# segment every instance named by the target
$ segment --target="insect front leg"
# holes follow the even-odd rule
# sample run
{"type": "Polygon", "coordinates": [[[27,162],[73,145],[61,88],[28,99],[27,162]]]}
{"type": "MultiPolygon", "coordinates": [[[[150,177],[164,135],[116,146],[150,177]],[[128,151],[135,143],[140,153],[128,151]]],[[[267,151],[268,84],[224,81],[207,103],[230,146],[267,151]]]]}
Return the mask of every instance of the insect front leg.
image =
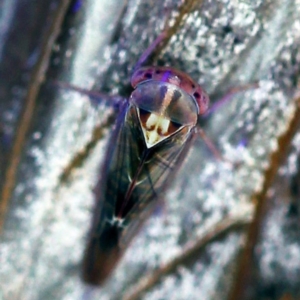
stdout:
{"type": "Polygon", "coordinates": [[[206,145],[215,157],[217,159],[223,161],[227,161],[227,159],[225,159],[220,151],[214,143],[200,126],[198,126],[197,131],[197,132],[206,145]]]}
{"type": "Polygon", "coordinates": [[[154,53],[156,52],[159,45],[166,40],[167,36],[167,32],[165,31],[163,31],[147,48],[142,54],[134,67],[134,70],[136,70],[140,68],[153,54],[154,53]]]}
{"type": "Polygon", "coordinates": [[[90,101],[92,105],[96,106],[104,103],[108,105],[109,106],[113,106],[117,108],[119,107],[121,103],[125,103],[123,102],[127,100],[123,97],[122,97],[115,95],[110,95],[96,91],[83,88],[73,85],[72,84],[60,81],[55,81],[52,83],[62,89],[64,89],[70,91],[78,92],[79,94],[88,96],[90,101]]]}
{"type": "Polygon", "coordinates": [[[215,101],[214,102],[203,116],[204,118],[210,115],[214,112],[233,99],[233,97],[241,93],[245,92],[259,88],[259,82],[255,82],[237,85],[238,86],[231,87],[220,97],[215,101]]]}
{"type": "MultiPolygon", "coordinates": [[[[205,113],[203,116],[204,119],[210,116],[212,113],[217,111],[228,102],[233,100],[234,96],[238,95],[244,92],[251,91],[251,90],[259,88],[259,84],[258,82],[255,82],[246,84],[237,85],[239,86],[229,88],[224,94],[224,95],[217,99],[205,113]]],[[[205,132],[204,129],[199,126],[197,128],[197,132],[210,150],[216,159],[223,161],[228,162],[235,166],[239,166],[239,162],[234,162],[224,157],[223,155],[215,144],[205,132]]]]}

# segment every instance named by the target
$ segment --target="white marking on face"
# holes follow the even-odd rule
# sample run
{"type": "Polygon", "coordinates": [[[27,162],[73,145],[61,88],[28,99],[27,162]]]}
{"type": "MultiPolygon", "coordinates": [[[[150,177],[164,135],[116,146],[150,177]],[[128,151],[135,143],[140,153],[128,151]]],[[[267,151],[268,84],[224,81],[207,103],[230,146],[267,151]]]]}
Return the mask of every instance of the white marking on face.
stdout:
{"type": "Polygon", "coordinates": [[[174,93],[174,89],[169,87],[168,86],[167,92],[166,90],[165,96],[162,102],[162,109],[161,114],[164,114],[165,111],[169,105],[172,100],[174,93]]]}
{"type": "Polygon", "coordinates": [[[168,137],[168,131],[170,123],[170,120],[166,118],[165,117],[164,115],[167,108],[172,100],[174,93],[175,90],[172,88],[168,88],[164,96],[164,98],[162,102],[162,106],[160,111],[159,114],[151,113],[147,120],[147,121],[144,127],[142,124],[142,128],[146,144],[148,148],[149,148],[168,137]]]}
{"type": "Polygon", "coordinates": [[[170,120],[166,119],[162,116],[158,116],[152,113],[148,119],[145,130],[148,145],[153,145],[165,137],[168,131],[170,120]]]}

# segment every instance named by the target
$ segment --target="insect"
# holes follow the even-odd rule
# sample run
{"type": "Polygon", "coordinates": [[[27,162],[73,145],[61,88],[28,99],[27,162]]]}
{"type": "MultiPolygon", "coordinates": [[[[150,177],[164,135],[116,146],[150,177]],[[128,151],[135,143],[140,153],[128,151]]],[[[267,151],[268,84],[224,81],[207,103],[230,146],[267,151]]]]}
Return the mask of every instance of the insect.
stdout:
{"type": "Polygon", "coordinates": [[[140,228],[143,223],[157,205],[162,195],[172,182],[175,174],[185,157],[196,135],[198,118],[208,110],[209,98],[203,89],[184,73],[171,68],[163,67],[144,67],[136,70],[131,79],[131,83],[134,89],[128,101],[122,106],[115,130],[111,137],[102,173],[102,179],[98,182],[95,193],[97,203],[94,215],[88,244],[84,255],[83,272],[84,281],[95,285],[102,284],[112,271],[127,247],[140,228]]]}
{"type": "MultiPolygon", "coordinates": [[[[26,281],[22,280],[22,282],[19,278],[19,276],[14,276],[14,272],[10,272],[10,274],[8,274],[10,278],[15,279],[11,282],[10,286],[13,287],[14,284],[16,288],[16,283],[15,285],[16,280],[20,282],[21,283],[20,286],[22,285],[24,292],[27,288],[27,296],[28,294],[33,295],[35,292],[35,298],[41,298],[40,294],[44,295],[50,295],[49,298],[51,295],[49,293],[50,290],[52,295],[53,293],[51,292],[55,290],[55,294],[59,294],[58,293],[59,287],[58,288],[56,287],[60,285],[56,283],[63,282],[66,282],[67,284],[64,284],[62,291],[66,291],[69,292],[69,289],[66,289],[65,286],[67,285],[68,288],[68,281],[70,276],[70,273],[68,273],[62,272],[62,269],[58,269],[58,264],[53,264],[54,268],[56,268],[54,274],[56,273],[60,273],[65,276],[64,277],[60,277],[58,278],[53,276],[53,279],[55,279],[50,281],[50,283],[48,280],[44,280],[45,276],[40,276],[43,275],[39,272],[37,271],[33,271],[32,272],[33,268],[38,269],[39,265],[36,261],[36,256],[42,254],[47,246],[49,246],[49,243],[45,243],[45,249],[44,247],[40,247],[36,250],[31,253],[27,250],[32,250],[22,246],[24,243],[27,247],[28,244],[32,244],[34,245],[30,248],[33,248],[33,250],[35,245],[41,246],[40,245],[44,240],[44,230],[39,230],[44,226],[44,222],[38,224],[41,226],[36,226],[37,228],[41,233],[41,235],[35,234],[36,238],[36,243],[32,243],[31,241],[33,241],[27,238],[30,238],[30,235],[27,237],[26,233],[30,234],[30,226],[26,226],[23,231],[24,231],[25,234],[22,234],[22,236],[19,235],[21,234],[15,234],[10,236],[16,241],[12,244],[13,248],[9,248],[13,250],[7,251],[8,252],[12,253],[11,258],[13,258],[14,256],[21,262],[19,263],[24,265],[24,266],[28,265],[27,262],[28,260],[23,259],[24,257],[22,252],[21,251],[21,250],[25,252],[25,251],[30,253],[29,254],[28,257],[33,259],[31,259],[33,263],[32,266],[30,265],[26,268],[17,268],[15,264],[13,264],[13,260],[11,259],[10,260],[10,255],[6,255],[5,252],[2,252],[4,258],[3,259],[3,260],[8,262],[12,262],[12,270],[14,269],[16,270],[15,275],[20,275],[16,273],[21,273],[21,272],[26,275],[24,276],[23,276],[26,281]],[[32,283],[31,285],[25,284],[29,282],[33,282],[32,283]],[[20,255],[18,254],[22,254],[22,258],[20,261],[20,255]],[[26,238],[26,243],[23,242],[26,238]],[[19,240],[22,241],[22,243],[19,243],[19,240]],[[14,249],[16,249],[19,251],[14,251],[14,249]],[[28,276],[28,275],[31,275],[29,279],[28,276]],[[19,238],[22,237],[23,237],[23,239],[19,238]],[[28,289],[31,287],[31,290],[28,289]],[[57,271],[59,270],[60,272],[57,271]],[[37,280],[34,279],[39,279],[37,280]],[[29,268],[30,266],[30,270],[29,268]],[[47,283],[48,281],[48,285],[47,283]],[[47,294],[45,293],[47,292],[47,294]],[[23,270],[25,271],[22,271],[23,270]],[[56,279],[56,282],[55,281],[56,279]],[[44,284],[41,284],[42,283],[44,284]],[[38,295],[40,296],[37,296],[38,295]]],[[[226,24],[226,17],[225,19],[223,14],[223,18],[221,20],[220,18],[218,14],[212,14],[211,12],[215,11],[217,8],[220,9],[221,9],[221,5],[226,2],[218,3],[211,2],[211,3],[204,8],[207,10],[203,15],[210,16],[214,16],[215,19],[216,17],[216,22],[212,23],[215,25],[211,25],[211,22],[207,22],[206,20],[203,20],[204,22],[201,21],[202,25],[203,23],[208,25],[209,25],[210,29],[214,29],[212,30],[208,30],[208,37],[210,34],[212,38],[210,39],[216,46],[217,48],[222,50],[222,52],[226,50],[227,48],[228,47],[223,47],[223,44],[221,43],[219,44],[218,42],[222,40],[224,39],[215,39],[214,31],[215,33],[216,31],[216,25],[221,24],[220,26],[222,26],[226,25],[225,31],[224,34],[229,32],[232,33],[232,31],[238,31],[237,37],[236,37],[234,42],[235,44],[239,44],[238,46],[243,48],[245,46],[246,50],[247,49],[246,45],[243,40],[244,32],[247,39],[248,41],[247,35],[247,32],[243,30],[243,23],[239,24],[239,22],[235,22],[231,28],[226,24]],[[220,21],[222,20],[222,22],[218,22],[219,19],[220,21]],[[214,10],[211,10],[212,9],[214,10]],[[214,32],[211,32],[212,31],[214,32]]],[[[260,55],[258,59],[262,61],[262,65],[264,66],[264,72],[263,74],[267,75],[266,73],[267,69],[265,61],[267,60],[271,61],[274,58],[278,58],[277,53],[279,50],[281,43],[279,38],[277,40],[277,37],[280,37],[277,34],[279,34],[284,38],[286,38],[286,36],[284,33],[285,31],[289,33],[289,37],[291,36],[290,30],[288,30],[289,28],[286,23],[286,25],[282,27],[287,30],[282,30],[278,33],[278,29],[277,31],[275,28],[276,34],[277,35],[272,34],[271,30],[269,35],[269,31],[268,34],[260,35],[261,36],[269,36],[271,37],[271,41],[269,43],[268,40],[263,40],[262,46],[263,45],[270,45],[270,47],[268,49],[270,51],[265,51],[264,55],[260,55]],[[275,41],[277,43],[272,43],[272,37],[274,42],[274,39],[275,41]],[[274,38],[275,37],[276,37],[275,39],[274,38]],[[273,46],[275,47],[272,47],[273,46]]],[[[241,10],[241,4],[245,5],[245,3],[239,3],[239,1],[237,1],[236,5],[239,4],[239,6],[237,6],[237,10],[235,14],[235,11],[231,10],[232,6],[231,4],[229,8],[228,9],[226,6],[225,14],[228,15],[228,19],[230,24],[232,19],[232,16],[238,16],[234,18],[235,21],[245,19],[246,22],[246,19],[248,24],[252,23],[257,28],[259,24],[263,25],[260,27],[264,28],[268,28],[268,29],[272,27],[267,23],[266,22],[266,18],[264,19],[262,18],[261,20],[259,17],[259,22],[250,22],[254,19],[250,20],[249,20],[248,16],[252,16],[247,13],[247,18],[239,18],[237,17],[241,15],[237,14],[242,10],[245,11],[244,10],[244,6],[241,10]],[[229,9],[229,11],[227,10],[229,9]],[[229,12],[229,14],[227,13],[229,12]]],[[[210,278],[215,278],[216,282],[219,283],[224,283],[225,281],[225,286],[228,281],[229,276],[228,275],[229,272],[227,272],[228,268],[224,268],[224,264],[222,264],[220,268],[225,270],[226,275],[221,277],[218,273],[219,272],[212,272],[211,268],[203,268],[203,273],[205,272],[209,274],[210,274],[210,278]]],[[[250,54],[251,52],[251,46],[246,53],[242,53],[245,54],[240,56],[234,51],[231,52],[235,53],[234,58],[234,60],[238,61],[240,63],[240,69],[243,70],[243,68],[247,70],[249,65],[244,60],[249,52],[250,54]],[[243,58],[243,60],[242,60],[239,58],[243,58]],[[241,67],[241,66],[243,66],[245,67],[241,67]]],[[[199,275],[199,273],[196,273],[194,274],[196,279],[195,282],[195,286],[193,290],[194,294],[197,294],[197,289],[195,288],[199,287],[198,291],[201,290],[202,286],[200,284],[201,281],[205,283],[204,284],[208,282],[208,280],[206,280],[208,275],[203,276],[203,280],[199,275]]],[[[183,290],[180,285],[180,281],[183,276],[178,276],[179,277],[180,277],[178,281],[176,280],[171,287],[168,287],[173,290],[174,293],[178,293],[181,290],[183,290]],[[176,288],[177,286],[177,290],[176,288]]],[[[40,260],[39,258],[39,261],[43,262],[44,265],[49,267],[47,269],[43,269],[47,272],[43,272],[47,277],[47,273],[48,275],[50,270],[51,271],[50,267],[49,260],[45,259],[47,257],[47,253],[46,251],[46,255],[42,256],[40,260]]],[[[265,6],[261,8],[257,7],[259,6],[252,7],[255,8],[255,12],[254,16],[255,16],[257,12],[257,16],[259,16],[260,11],[262,17],[266,11],[265,8],[265,6]]],[[[259,68],[260,64],[255,62],[257,62],[258,61],[254,59],[251,64],[252,67],[253,65],[253,69],[255,69],[257,73],[261,73],[260,72],[262,68],[259,68]]],[[[213,293],[213,292],[218,289],[216,287],[217,285],[215,284],[210,287],[210,289],[207,293],[207,295],[210,291],[210,297],[212,298],[217,296],[213,293]]],[[[220,252],[216,253],[218,254],[214,256],[218,258],[221,253],[227,253],[226,249],[223,245],[225,244],[222,244],[220,248],[221,248],[220,252]]],[[[285,39],[290,41],[289,42],[289,43],[293,43],[294,47],[294,49],[297,49],[297,45],[296,41],[289,38],[290,39],[285,39]]],[[[258,130],[260,127],[261,129],[263,127],[261,126],[257,125],[256,127],[255,123],[251,122],[252,125],[253,123],[254,128],[257,129],[258,133],[259,135],[262,130],[258,130]]],[[[194,25],[192,22],[192,26],[195,27],[195,32],[199,31],[200,35],[201,34],[201,30],[200,32],[197,26],[196,26],[198,22],[196,24],[196,21],[194,25]]],[[[284,68],[280,68],[287,73],[289,73],[287,69],[288,64],[283,64],[284,68]]],[[[31,224],[30,223],[31,219],[35,219],[36,218],[32,218],[32,214],[30,214],[27,218],[28,222],[25,223],[31,224]]],[[[273,126],[268,126],[272,129],[275,130],[276,126],[275,126],[270,122],[266,123],[273,126]]],[[[226,34],[226,40],[225,37],[224,40],[228,41],[228,37],[232,37],[232,35],[230,34],[226,34]]],[[[211,47],[212,43],[211,42],[207,42],[206,44],[207,48],[211,47]]],[[[181,245],[185,242],[179,239],[178,243],[176,243],[176,247],[179,243],[181,245]]],[[[58,205],[60,205],[61,204],[57,201],[53,201],[53,204],[57,206],[58,205]]],[[[136,279],[137,276],[140,276],[140,274],[134,277],[133,278],[133,275],[130,281],[133,282],[133,280],[136,279]]],[[[189,174],[188,173],[189,177],[187,180],[193,179],[192,174],[189,174]]],[[[157,22],[158,24],[160,19],[152,13],[148,13],[151,14],[157,18],[157,22]]],[[[197,226],[199,222],[199,228],[202,224],[202,220],[201,220],[196,224],[197,226]]],[[[253,37],[254,33],[254,31],[250,31],[249,33],[250,34],[251,33],[251,37],[253,37]]],[[[20,289],[19,291],[15,288],[16,289],[18,294],[21,295],[22,295],[22,293],[20,289]]],[[[196,197],[192,199],[196,201],[197,200],[200,202],[201,199],[196,198],[196,197]]],[[[16,204],[17,202],[19,207],[19,203],[20,202],[21,205],[23,201],[15,201],[16,204]]],[[[52,239],[51,242],[51,246],[56,240],[56,239],[52,239]]],[[[68,258],[68,255],[61,255],[59,256],[62,257],[68,258]]],[[[262,280],[258,280],[258,281],[260,284],[263,280],[259,277],[255,276],[260,279],[262,280]]],[[[74,246],[77,244],[79,244],[77,239],[77,241],[74,241],[74,246]]],[[[202,36],[202,40],[204,40],[205,42],[206,35],[204,36],[202,36]]],[[[204,52],[202,47],[201,46],[200,49],[198,53],[201,51],[204,52]]],[[[194,226],[192,229],[187,232],[188,233],[191,233],[194,228],[194,226]]],[[[213,185],[211,191],[213,192],[217,191],[213,189],[214,187],[213,185]]],[[[6,290],[8,290],[7,285],[8,284],[2,286],[5,287],[6,290]]],[[[187,39],[185,46],[186,45],[190,45],[187,39]]],[[[277,61],[278,60],[274,61],[274,65],[275,65],[279,62],[277,61]]],[[[187,238],[187,239],[191,237],[187,234],[185,235],[187,238]]],[[[206,192],[203,197],[204,201],[206,201],[206,199],[204,199],[206,195],[206,192]]],[[[41,198],[37,200],[41,200],[44,198],[40,197],[35,197],[37,198],[41,198]]],[[[162,260],[156,260],[160,263],[164,261],[162,260]]],[[[48,210],[46,210],[47,217],[49,215],[48,212],[48,210]]],[[[297,61],[298,60],[294,59],[294,64],[297,62],[297,61]]],[[[190,186],[186,186],[189,188],[187,190],[189,191],[190,189],[191,191],[190,186]]],[[[285,56],[286,57],[290,55],[286,55],[287,54],[285,50],[285,56]]],[[[267,48],[264,47],[260,47],[264,50],[267,48]]],[[[135,220],[139,221],[138,220],[137,218],[133,219],[132,220],[132,221],[135,220]]],[[[216,48],[212,47],[212,51],[216,50],[214,49],[216,48]]],[[[217,59],[217,63],[219,63],[220,61],[219,59],[217,59]]],[[[252,144],[261,144],[256,141],[257,142],[252,144]]],[[[282,286],[283,285],[279,284],[279,288],[282,287],[282,286]]],[[[213,257],[209,260],[214,261],[213,257]]],[[[279,14],[270,14],[276,16],[279,14]]],[[[286,18],[282,18],[285,22],[286,20],[286,18]]],[[[193,44],[191,48],[195,49],[193,44]]],[[[25,201],[28,198],[23,197],[25,201]]],[[[210,298],[205,296],[201,298],[210,298]]],[[[252,40],[253,41],[254,39],[249,38],[250,41],[252,40]]],[[[199,156],[194,158],[196,159],[195,160],[199,158],[199,156]]],[[[260,39],[260,38],[256,39],[254,40],[256,41],[260,39]]],[[[266,143],[268,143],[268,139],[266,139],[266,143]]],[[[231,265],[233,264],[232,260],[231,262],[230,261],[231,265]]],[[[223,33],[221,29],[219,32],[223,33]]],[[[219,85],[217,86],[221,88],[221,85],[219,85]]],[[[203,179],[205,178],[201,177],[201,181],[203,179]]],[[[140,19],[145,20],[145,18],[142,18],[140,19]]],[[[251,109],[252,111],[252,105],[249,110],[251,109]]],[[[69,233],[66,234],[64,234],[69,236],[69,233]]],[[[233,50],[235,50],[234,46],[233,48],[232,46],[233,50]]],[[[27,172],[25,173],[29,174],[31,173],[27,172]]],[[[20,196],[19,199],[23,200],[22,199],[20,196]]],[[[48,230],[46,230],[45,232],[46,234],[48,230]]],[[[3,280],[4,283],[7,280],[3,280]]],[[[138,11],[138,9],[136,9],[134,10],[138,11]]],[[[274,23],[278,24],[278,22],[276,22],[274,23]]],[[[252,27],[248,27],[246,29],[250,28],[252,27]]],[[[131,30],[129,30],[127,31],[131,32],[131,30]]],[[[180,41],[182,39],[179,39],[179,43],[180,41]]],[[[251,43],[252,45],[256,43],[251,43]]],[[[221,63],[222,62],[222,58],[221,57],[221,63]]],[[[189,206],[190,202],[188,202],[188,204],[189,206]]],[[[186,210],[191,210],[190,208],[186,210]]],[[[15,222],[16,225],[19,224],[15,222]]],[[[125,230],[125,228],[127,227],[123,226],[125,230]]],[[[239,283],[239,282],[237,279],[237,283],[239,283]]],[[[209,71],[206,73],[209,74],[209,71]]],[[[269,72],[268,75],[271,75],[269,72]]],[[[193,193],[196,194],[196,191],[193,193]]],[[[64,272],[66,270],[64,269],[63,269],[64,272]]],[[[13,290],[11,287],[10,290],[13,290]]],[[[221,298],[225,298],[223,297],[218,297],[221,298]]],[[[148,25],[146,22],[144,23],[148,25]]],[[[274,123],[275,125],[278,123],[274,123]]],[[[265,129],[265,127],[264,126],[263,129],[265,129]]],[[[203,171],[201,174],[201,176],[203,172],[205,174],[203,171]]],[[[10,230],[8,233],[10,234],[10,230]]],[[[191,235],[192,237],[195,235],[191,235]]],[[[51,248],[53,247],[49,247],[47,248],[51,248]]],[[[74,274],[74,270],[73,272],[72,274],[74,274]]],[[[152,29],[151,27],[150,32],[152,29]]],[[[139,30],[138,33],[140,34],[139,30]]],[[[286,49],[289,50],[290,48],[286,49]]],[[[187,69],[184,70],[188,70],[188,67],[187,69]]],[[[198,192],[200,189],[197,190],[198,192]]],[[[270,19],[271,18],[267,18],[268,19],[270,19]]],[[[293,19],[291,18],[290,18],[291,20],[293,19]]],[[[200,21],[199,18],[198,21],[200,21]]],[[[186,36],[185,34],[184,38],[186,36]]],[[[86,47],[85,47],[83,48],[88,48],[86,47]]],[[[169,54],[172,55],[172,54],[173,53],[169,54]]],[[[274,102],[275,101],[271,102],[274,103],[274,102]]],[[[275,114],[276,113],[272,114],[275,115],[275,114]]],[[[260,162],[259,159],[258,162],[260,162]]],[[[238,197],[237,197],[235,198],[240,198],[238,197]]],[[[81,199],[84,200],[84,199],[85,198],[81,199]]],[[[52,222],[50,223],[55,223],[53,222],[52,222]]],[[[208,256],[204,257],[207,258],[207,257],[208,256]]],[[[148,256],[147,259],[149,259],[148,256]]],[[[144,262],[143,262],[144,264],[146,263],[144,262]]],[[[72,268],[71,272],[73,270],[72,268]]],[[[179,274],[181,275],[183,273],[179,274]]],[[[5,276],[3,277],[8,277],[6,276],[5,276]]],[[[127,283],[129,281],[128,279],[127,283]]],[[[61,298],[63,298],[62,295],[61,298]]],[[[185,30],[184,33],[186,32],[185,30]]],[[[224,175],[223,178],[224,180],[224,175]]],[[[28,182],[27,180],[26,183],[28,182]]],[[[189,276],[188,279],[190,278],[189,276]]],[[[142,0],[141,2],[143,2],[142,0]]],[[[185,0],[184,2],[186,2],[185,0]]],[[[194,2],[196,2],[195,0],[194,2]]],[[[146,4],[148,4],[147,2],[146,4]]],[[[147,8],[149,8],[148,6],[147,8]]],[[[277,18],[276,20],[278,20],[277,18]]],[[[150,27],[149,25],[148,27],[150,27]]],[[[220,28],[219,26],[218,28],[220,28]]],[[[249,37],[250,37],[249,35],[248,36],[249,37]]],[[[168,61],[167,59],[166,61],[168,61]]],[[[247,102],[246,100],[245,102],[247,102]]],[[[228,124],[227,122],[226,124],[228,124]]],[[[199,176],[200,177],[200,173],[199,176]]],[[[28,175],[27,177],[29,177],[28,175]]],[[[238,195],[240,195],[239,193],[238,195]]],[[[38,196],[40,196],[39,194],[38,196]]],[[[160,196],[162,196],[161,194],[160,196]]],[[[158,198],[160,198],[159,196],[158,198]]],[[[207,202],[209,202],[208,200],[207,202]]],[[[122,223],[121,225],[123,225],[122,223]]],[[[16,231],[15,229],[14,231],[16,231]]],[[[66,252],[64,253],[66,254],[66,252]]],[[[77,261],[76,259],[75,261],[77,261]]],[[[52,262],[51,260],[50,262],[52,262]]],[[[252,15],[253,17],[253,14],[252,15]]],[[[252,60],[252,57],[251,58],[252,60]]],[[[217,81],[218,83],[218,80],[217,81]]],[[[261,112],[261,109],[260,110],[261,112]]],[[[255,112],[256,114],[256,111],[255,112]]],[[[236,134],[235,135],[236,137],[236,134]]],[[[25,148],[24,149],[25,151],[25,148]]],[[[202,189],[202,186],[201,187],[202,189]]],[[[235,194],[234,195],[235,197],[235,194]]],[[[38,215],[38,212],[37,213],[38,215]]],[[[49,255],[48,256],[49,258],[49,255]]],[[[52,266],[52,263],[51,264],[52,266]]],[[[275,271],[276,273],[276,270],[275,271]]],[[[124,287],[124,284],[123,285],[124,287]]],[[[220,296],[220,293],[219,294],[220,296]]]]}
{"type": "MultiPolygon", "coordinates": [[[[195,138],[200,135],[216,157],[222,158],[219,152],[206,136],[199,125],[200,116],[205,114],[208,110],[210,100],[204,89],[185,73],[170,67],[139,67],[164,37],[163,32],[143,53],[131,78],[131,84],[134,89],[129,98],[120,105],[115,129],[111,136],[99,180],[94,191],[96,202],[89,236],[83,259],[82,279],[88,284],[97,286],[102,285],[111,274],[131,242],[154,209],[161,203],[164,193],[171,185],[177,172],[188,153],[195,138]]],[[[96,93],[66,84],[58,83],[63,87],[70,88],[84,94],[97,97],[96,93]]],[[[231,91],[232,94],[255,87],[257,84],[242,86],[231,91]]],[[[232,95],[227,94],[225,98],[220,100],[217,105],[228,99],[232,95]]]]}
{"type": "MultiPolygon", "coordinates": [[[[222,157],[199,126],[199,117],[208,111],[209,98],[205,91],[191,78],[187,74],[170,67],[141,67],[154,50],[165,39],[166,35],[163,31],[144,52],[138,61],[131,78],[131,84],[134,89],[127,101],[120,105],[120,110],[115,129],[111,136],[104,162],[95,191],[96,203],[87,245],[84,255],[82,277],[85,282],[92,285],[102,285],[111,274],[130,243],[146,220],[160,203],[165,192],[171,185],[176,174],[197,136],[201,135],[207,145],[218,158],[222,157]]],[[[62,84],[62,87],[70,88],[92,96],[96,96],[93,92],[67,85],[62,84]]],[[[236,89],[233,93],[254,87],[247,85],[236,89]]]]}

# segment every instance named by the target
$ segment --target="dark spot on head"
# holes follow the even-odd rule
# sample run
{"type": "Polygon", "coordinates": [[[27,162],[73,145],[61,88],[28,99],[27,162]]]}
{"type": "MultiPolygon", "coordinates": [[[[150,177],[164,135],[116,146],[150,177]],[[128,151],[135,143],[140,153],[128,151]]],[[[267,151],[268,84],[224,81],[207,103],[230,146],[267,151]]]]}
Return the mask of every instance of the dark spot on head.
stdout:
{"type": "Polygon", "coordinates": [[[152,78],[152,74],[150,73],[145,73],[144,77],[149,79],[152,78]]]}
{"type": "Polygon", "coordinates": [[[191,85],[194,90],[195,86],[194,83],[193,85],[192,83],[191,85]]]}
{"type": "Polygon", "coordinates": [[[200,96],[201,95],[197,92],[196,92],[193,94],[195,98],[199,98],[200,96]]]}
{"type": "Polygon", "coordinates": [[[156,70],[155,72],[156,74],[160,74],[162,72],[160,70],[156,70]]]}

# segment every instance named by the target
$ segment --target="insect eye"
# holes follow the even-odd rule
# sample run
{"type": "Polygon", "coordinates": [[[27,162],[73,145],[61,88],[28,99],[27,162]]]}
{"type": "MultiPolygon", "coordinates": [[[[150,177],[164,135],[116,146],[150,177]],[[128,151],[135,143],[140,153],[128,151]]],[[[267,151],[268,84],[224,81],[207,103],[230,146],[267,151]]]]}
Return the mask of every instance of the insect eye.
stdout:
{"type": "Polygon", "coordinates": [[[152,77],[152,74],[150,73],[145,73],[144,76],[144,78],[149,79],[153,78],[152,77]]]}
{"type": "Polygon", "coordinates": [[[195,91],[194,96],[197,100],[200,96],[201,95],[197,92],[196,93],[195,91]]]}
{"type": "Polygon", "coordinates": [[[169,125],[168,132],[170,134],[174,133],[175,132],[181,127],[182,127],[182,124],[171,121],[169,125]]]}

